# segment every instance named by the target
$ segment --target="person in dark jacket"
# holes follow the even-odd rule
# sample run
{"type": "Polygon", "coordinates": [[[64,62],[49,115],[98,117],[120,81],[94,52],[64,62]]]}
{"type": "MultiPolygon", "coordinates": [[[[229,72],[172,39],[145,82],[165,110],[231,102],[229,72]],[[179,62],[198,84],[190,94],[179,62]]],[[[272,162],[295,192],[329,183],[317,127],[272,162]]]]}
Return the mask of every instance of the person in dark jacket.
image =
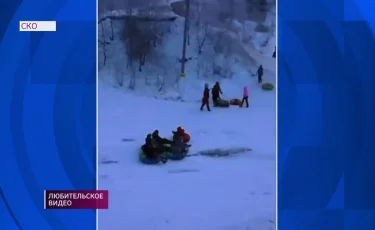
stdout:
{"type": "Polygon", "coordinates": [[[156,144],[152,138],[152,136],[153,135],[149,134],[146,136],[145,143],[142,147],[143,152],[149,157],[154,157],[156,156],[155,152],[156,154],[155,148],[157,147],[156,144]]]}
{"type": "Polygon", "coordinates": [[[222,94],[222,92],[219,82],[218,83],[217,81],[212,89],[212,98],[214,105],[219,99],[220,101],[220,94],[222,94]]]}
{"type": "Polygon", "coordinates": [[[171,144],[172,142],[172,141],[165,138],[161,138],[159,135],[159,131],[157,130],[155,130],[152,134],[152,138],[160,145],[162,146],[166,144],[171,144]]]}
{"type": "Polygon", "coordinates": [[[209,104],[209,90],[208,85],[206,82],[205,87],[202,100],[202,104],[200,110],[203,110],[204,106],[206,106],[208,111],[211,111],[209,104]]]}
{"type": "Polygon", "coordinates": [[[157,142],[153,139],[151,134],[148,134],[145,140],[145,144],[142,147],[142,151],[150,158],[160,158],[160,159],[164,164],[165,162],[166,164],[167,158],[162,155],[162,154],[165,150],[166,149],[157,144],[157,142]]]}
{"type": "Polygon", "coordinates": [[[156,146],[156,144],[152,138],[152,135],[150,134],[149,133],[146,137],[145,142],[145,146],[151,148],[155,148],[156,146]]]}
{"type": "Polygon", "coordinates": [[[260,65],[257,71],[258,79],[258,83],[262,83],[263,72],[263,68],[262,65],[260,65]]]}

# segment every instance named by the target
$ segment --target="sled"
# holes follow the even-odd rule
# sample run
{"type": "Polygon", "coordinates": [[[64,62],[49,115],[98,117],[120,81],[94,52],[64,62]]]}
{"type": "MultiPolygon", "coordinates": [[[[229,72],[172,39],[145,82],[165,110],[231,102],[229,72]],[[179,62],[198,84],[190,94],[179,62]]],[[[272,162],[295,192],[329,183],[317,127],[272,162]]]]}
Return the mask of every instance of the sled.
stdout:
{"type": "Polygon", "coordinates": [[[228,107],[230,106],[230,102],[229,101],[220,99],[221,100],[219,100],[214,103],[214,107],[221,107],[223,108],[228,107]]]}
{"type": "Polygon", "coordinates": [[[187,153],[188,152],[185,152],[181,154],[176,154],[168,152],[166,153],[165,154],[168,160],[173,160],[177,161],[178,160],[182,160],[186,157],[187,153]]]}
{"type": "Polygon", "coordinates": [[[192,145],[188,145],[186,148],[186,149],[183,153],[179,154],[177,154],[170,152],[166,152],[165,155],[166,156],[168,160],[183,160],[187,155],[189,151],[189,147],[192,145]]]}
{"type": "Polygon", "coordinates": [[[274,85],[271,83],[263,83],[262,85],[262,89],[266,91],[272,91],[274,89],[274,85]]]}
{"type": "MultiPolygon", "coordinates": [[[[156,158],[151,158],[146,155],[143,151],[142,148],[140,148],[139,153],[139,159],[141,163],[150,165],[154,165],[158,164],[162,162],[160,157],[158,158],[154,157],[156,158]]],[[[166,153],[163,153],[163,155],[166,155],[166,153]]]]}
{"type": "Polygon", "coordinates": [[[242,102],[240,99],[233,99],[231,100],[230,101],[230,105],[235,105],[240,106],[242,102]]]}

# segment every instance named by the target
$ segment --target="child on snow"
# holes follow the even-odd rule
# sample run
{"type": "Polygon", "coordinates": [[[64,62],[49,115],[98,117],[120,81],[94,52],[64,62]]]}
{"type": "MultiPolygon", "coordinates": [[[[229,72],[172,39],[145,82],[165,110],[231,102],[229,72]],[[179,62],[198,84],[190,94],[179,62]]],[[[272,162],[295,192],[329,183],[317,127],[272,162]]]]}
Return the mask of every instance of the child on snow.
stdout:
{"type": "Polygon", "coordinates": [[[204,106],[206,106],[208,111],[212,111],[210,110],[209,101],[209,90],[208,85],[206,82],[205,87],[202,100],[202,104],[200,110],[203,110],[204,106]]]}
{"type": "Polygon", "coordinates": [[[243,105],[246,101],[246,105],[247,109],[249,107],[248,98],[248,88],[246,85],[244,88],[243,94],[243,98],[241,103],[241,107],[243,107],[243,105]]]}

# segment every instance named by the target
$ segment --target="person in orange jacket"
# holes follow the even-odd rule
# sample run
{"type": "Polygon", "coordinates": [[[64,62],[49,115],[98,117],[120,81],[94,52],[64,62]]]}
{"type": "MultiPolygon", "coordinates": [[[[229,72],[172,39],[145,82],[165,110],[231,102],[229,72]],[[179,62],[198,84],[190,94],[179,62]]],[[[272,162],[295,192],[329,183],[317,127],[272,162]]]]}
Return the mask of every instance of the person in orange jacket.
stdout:
{"type": "Polygon", "coordinates": [[[179,126],[177,129],[177,131],[172,131],[173,134],[177,134],[181,137],[183,137],[185,134],[185,130],[181,127],[179,126]]]}
{"type": "Polygon", "coordinates": [[[184,136],[185,134],[185,130],[183,128],[179,127],[177,128],[177,132],[180,136],[184,136]]]}

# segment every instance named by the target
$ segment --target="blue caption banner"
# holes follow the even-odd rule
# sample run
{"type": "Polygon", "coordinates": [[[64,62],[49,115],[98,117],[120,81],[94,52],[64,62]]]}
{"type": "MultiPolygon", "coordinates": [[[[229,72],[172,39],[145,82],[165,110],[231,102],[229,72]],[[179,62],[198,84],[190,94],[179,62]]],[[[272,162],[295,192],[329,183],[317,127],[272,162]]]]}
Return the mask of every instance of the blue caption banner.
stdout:
{"type": "Polygon", "coordinates": [[[278,11],[278,133],[279,140],[278,167],[278,230],[365,230],[375,229],[375,64],[375,26],[375,1],[331,0],[278,0],[278,11]]]}
{"type": "Polygon", "coordinates": [[[96,210],[44,210],[44,190],[96,190],[96,26],[96,1],[82,0],[58,0],[50,1],[16,0],[14,1],[1,1],[0,7],[0,98],[2,110],[0,114],[0,139],[2,147],[0,165],[0,229],[45,230],[88,230],[96,228],[96,210]],[[56,21],[56,32],[20,31],[20,21],[56,21]]]}

